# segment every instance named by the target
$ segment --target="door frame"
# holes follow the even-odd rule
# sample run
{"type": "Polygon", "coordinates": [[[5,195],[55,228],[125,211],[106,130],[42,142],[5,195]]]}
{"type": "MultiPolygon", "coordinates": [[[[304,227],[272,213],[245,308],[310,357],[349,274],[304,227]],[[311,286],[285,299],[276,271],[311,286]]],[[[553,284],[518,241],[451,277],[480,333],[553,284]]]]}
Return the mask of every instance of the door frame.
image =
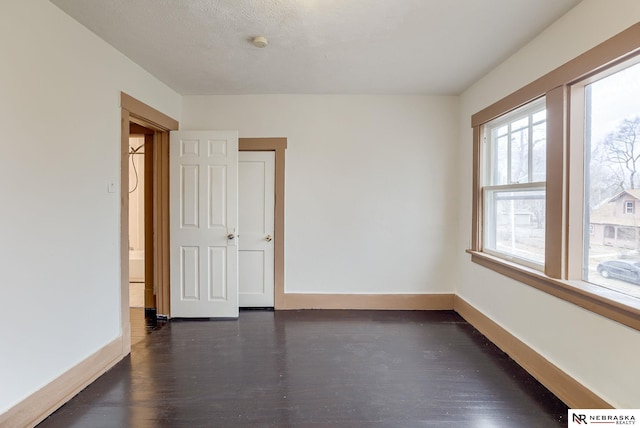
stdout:
{"type": "MultiPolygon", "coordinates": [[[[154,171],[153,219],[154,239],[154,274],[157,302],[157,314],[170,316],[169,226],[169,131],[179,130],[179,122],[172,118],[125,93],[121,91],[121,141],[120,145],[121,157],[120,193],[121,201],[120,227],[121,303],[121,322],[125,354],[130,352],[131,331],[129,316],[129,278],[128,219],[129,129],[130,123],[135,123],[155,131],[153,141],[154,151],[153,167],[154,171]]],[[[268,138],[239,138],[239,151],[275,151],[274,253],[274,309],[284,309],[285,297],[284,263],[285,245],[285,152],[287,145],[287,137],[272,137],[268,138]]]]}
{"type": "Polygon", "coordinates": [[[169,131],[179,129],[179,122],[172,118],[121,91],[120,102],[121,106],[120,173],[120,239],[121,325],[123,340],[123,351],[125,355],[130,352],[131,340],[131,330],[129,312],[129,250],[128,245],[129,223],[129,196],[128,192],[129,172],[129,145],[130,123],[134,123],[154,131],[153,140],[153,202],[151,207],[153,219],[153,250],[154,282],[156,289],[156,305],[158,315],[170,315],[169,282],[169,131]]]}
{"type": "Polygon", "coordinates": [[[287,147],[287,138],[283,137],[275,137],[271,138],[239,138],[239,151],[275,151],[275,184],[274,189],[275,193],[274,216],[274,309],[284,309],[285,290],[284,277],[284,258],[285,200],[285,150],[287,147]]]}

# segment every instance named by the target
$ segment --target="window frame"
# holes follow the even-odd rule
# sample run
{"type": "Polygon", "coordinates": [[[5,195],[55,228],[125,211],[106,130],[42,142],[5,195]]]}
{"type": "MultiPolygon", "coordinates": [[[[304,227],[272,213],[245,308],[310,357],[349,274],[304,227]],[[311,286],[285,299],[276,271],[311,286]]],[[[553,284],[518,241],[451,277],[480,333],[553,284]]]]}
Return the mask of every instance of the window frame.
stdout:
{"type": "Polygon", "coordinates": [[[624,201],[625,207],[625,214],[634,214],[635,210],[635,205],[634,201],[626,200],[624,201]]]}
{"type": "Polygon", "coordinates": [[[640,58],[640,22],[627,29],[504,98],[473,115],[471,122],[473,133],[473,178],[471,247],[467,250],[473,262],[625,325],[640,331],[640,299],[583,281],[582,276],[582,251],[569,251],[569,248],[582,248],[584,234],[589,232],[583,224],[583,209],[573,210],[569,207],[583,207],[583,177],[584,111],[574,106],[584,105],[584,86],[588,84],[590,78],[601,75],[605,71],[613,73],[634,57],[640,58]],[[490,254],[483,249],[483,188],[482,141],[484,125],[543,96],[546,96],[547,149],[545,257],[544,271],[539,271],[528,266],[490,254]]]}
{"type": "MultiPolygon", "coordinates": [[[[546,182],[533,182],[530,183],[503,185],[483,186],[482,190],[483,200],[485,203],[483,207],[483,214],[488,211],[487,206],[492,200],[487,195],[492,193],[507,192],[524,192],[528,191],[537,192],[541,191],[546,192],[546,182]]],[[[516,254],[498,250],[497,248],[491,248],[488,244],[483,247],[484,252],[493,256],[518,263],[540,271],[544,271],[544,263],[538,263],[534,260],[517,256],[516,254]]],[[[487,237],[496,233],[484,223],[483,228],[484,232],[483,243],[490,239],[487,237]]],[[[492,217],[496,217],[495,211],[492,217]]]]}
{"type": "MultiPolygon", "coordinates": [[[[483,244],[490,240],[495,244],[495,223],[487,221],[489,217],[496,218],[497,213],[488,208],[495,199],[492,195],[502,192],[512,192],[541,191],[546,193],[546,172],[544,181],[534,181],[533,162],[533,149],[534,127],[544,122],[546,128],[546,101],[543,96],[486,123],[481,128],[483,143],[481,158],[483,169],[481,187],[483,202],[483,244]],[[496,130],[506,126],[508,130],[504,136],[508,137],[512,136],[512,132],[516,133],[524,128],[512,130],[511,123],[522,121],[524,117],[528,118],[526,127],[528,136],[527,141],[527,182],[512,181],[512,148],[509,142],[507,148],[507,164],[506,171],[507,175],[505,183],[496,183],[496,175],[497,169],[496,152],[491,134],[496,130]],[[545,116],[544,120],[535,121],[534,115],[545,110],[545,116]],[[485,215],[489,211],[493,212],[491,216],[485,215]]],[[[544,263],[539,263],[534,260],[520,257],[514,253],[498,250],[497,245],[483,245],[483,251],[494,256],[542,271],[544,270],[544,263]]]]}

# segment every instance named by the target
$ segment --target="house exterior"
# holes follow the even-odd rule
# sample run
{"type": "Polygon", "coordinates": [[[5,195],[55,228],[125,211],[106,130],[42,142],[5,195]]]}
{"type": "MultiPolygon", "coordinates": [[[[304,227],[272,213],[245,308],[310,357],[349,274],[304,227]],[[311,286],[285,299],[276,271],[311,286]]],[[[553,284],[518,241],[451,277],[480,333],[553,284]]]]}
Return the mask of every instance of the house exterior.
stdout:
{"type": "Polygon", "coordinates": [[[590,226],[589,231],[591,244],[597,244],[635,250],[640,249],[640,189],[632,189],[623,191],[607,200],[591,211],[591,215],[589,221],[590,226]]]}

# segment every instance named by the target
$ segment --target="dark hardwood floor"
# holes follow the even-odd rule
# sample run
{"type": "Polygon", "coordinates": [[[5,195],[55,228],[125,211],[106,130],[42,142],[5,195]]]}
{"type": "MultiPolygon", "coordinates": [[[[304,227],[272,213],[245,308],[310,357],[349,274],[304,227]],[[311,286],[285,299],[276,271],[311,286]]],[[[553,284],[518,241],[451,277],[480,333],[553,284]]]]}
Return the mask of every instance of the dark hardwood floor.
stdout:
{"type": "Polygon", "coordinates": [[[149,334],[165,325],[166,321],[158,320],[155,315],[155,310],[153,311],[149,310],[148,316],[145,316],[145,309],[141,307],[131,307],[129,310],[130,314],[131,336],[131,345],[133,346],[146,338],[149,334]]]}
{"type": "Polygon", "coordinates": [[[297,311],[265,312],[249,311],[241,313],[238,321],[171,321],[133,346],[133,353],[43,422],[41,427],[296,427],[566,427],[567,407],[558,399],[455,313],[448,311],[297,311]]]}

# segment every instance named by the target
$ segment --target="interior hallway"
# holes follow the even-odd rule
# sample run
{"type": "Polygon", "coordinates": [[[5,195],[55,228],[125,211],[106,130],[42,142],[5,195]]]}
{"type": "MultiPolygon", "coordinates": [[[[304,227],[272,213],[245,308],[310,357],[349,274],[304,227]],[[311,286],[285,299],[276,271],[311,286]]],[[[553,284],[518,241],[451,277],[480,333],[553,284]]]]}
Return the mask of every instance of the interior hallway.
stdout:
{"type": "Polygon", "coordinates": [[[242,312],[238,321],[172,321],[135,344],[130,355],[43,422],[40,427],[222,427],[241,426],[272,427],[305,426],[381,427],[541,427],[566,426],[567,407],[558,399],[454,312],[448,311],[326,311],[242,312]]]}

